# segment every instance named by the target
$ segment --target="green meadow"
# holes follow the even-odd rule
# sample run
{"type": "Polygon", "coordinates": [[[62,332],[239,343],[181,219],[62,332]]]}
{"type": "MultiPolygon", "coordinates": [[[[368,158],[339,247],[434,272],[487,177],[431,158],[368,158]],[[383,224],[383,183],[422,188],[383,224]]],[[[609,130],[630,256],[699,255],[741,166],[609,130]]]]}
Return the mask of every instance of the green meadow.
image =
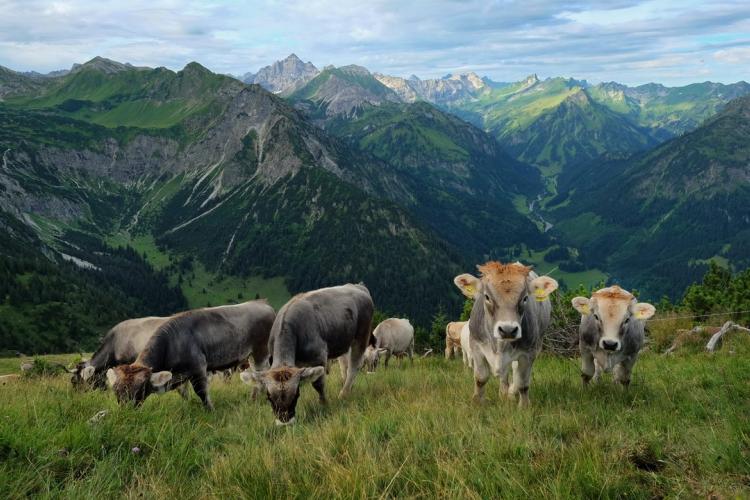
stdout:
{"type": "MultiPolygon", "coordinates": [[[[452,498],[661,498],[665,497],[736,498],[750,496],[750,362],[750,340],[737,335],[715,355],[703,353],[698,345],[687,345],[672,356],[646,351],[636,366],[632,386],[626,391],[607,378],[593,387],[581,387],[577,360],[542,354],[535,364],[531,389],[532,407],[522,410],[497,395],[498,383],[492,380],[484,406],[471,404],[472,376],[460,361],[429,357],[358,377],[350,400],[336,399],[341,382],[337,367],[332,368],[327,387],[330,403],[321,408],[311,386],[303,387],[295,426],[276,428],[268,403],[250,400],[250,390],[237,379],[211,381],[215,412],[205,412],[194,395],[186,403],[175,393],[150,397],[141,408],[118,407],[110,392],[74,392],[64,375],[44,378],[24,377],[0,382],[0,498],[44,497],[301,498],[371,498],[394,497],[452,498]],[[88,421],[102,409],[109,412],[96,424],[88,421]]],[[[19,358],[0,360],[0,373],[18,372],[19,358]]]]}

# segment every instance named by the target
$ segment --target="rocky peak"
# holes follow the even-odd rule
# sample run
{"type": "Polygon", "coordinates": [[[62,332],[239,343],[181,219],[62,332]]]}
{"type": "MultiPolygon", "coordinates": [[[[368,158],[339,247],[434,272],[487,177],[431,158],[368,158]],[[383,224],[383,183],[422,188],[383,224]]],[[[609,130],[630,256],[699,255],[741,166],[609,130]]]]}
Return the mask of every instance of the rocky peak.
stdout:
{"type": "Polygon", "coordinates": [[[300,87],[319,74],[319,70],[310,62],[304,63],[296,54],[292,53],[283,60],[277,61],[270,65],[260,69],[256,74],[248,73],[242,78],[245,83],[253,83],[258,84],[270,91],[277,93],[288,93],[293,90],[300,87]]]}
{"type": "Polygon", "coordinates": [[[137,67],[127,63],[122,63],[99,56],[97,56],[92,59],[82,64],[74,64],[70,71],[72,73],[78,72],[87,69],[99,71],[106,74],[113,74],[134,69],[141,70],[150,69],[143,67],[137,67]]]}

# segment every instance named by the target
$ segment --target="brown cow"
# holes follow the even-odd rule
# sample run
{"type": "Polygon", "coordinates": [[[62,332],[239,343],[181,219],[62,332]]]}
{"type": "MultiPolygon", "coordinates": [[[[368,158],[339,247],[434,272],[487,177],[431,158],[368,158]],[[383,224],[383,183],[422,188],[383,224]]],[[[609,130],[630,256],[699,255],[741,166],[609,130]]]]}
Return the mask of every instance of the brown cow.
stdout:
{"type": "Polygon", "coordinates": [[[466,320],[461,322],[449,322],[446,327],[446,342],[445,355],[446,359],[451,359],[461,351],[461,330],[466,323],[466,320]]]}

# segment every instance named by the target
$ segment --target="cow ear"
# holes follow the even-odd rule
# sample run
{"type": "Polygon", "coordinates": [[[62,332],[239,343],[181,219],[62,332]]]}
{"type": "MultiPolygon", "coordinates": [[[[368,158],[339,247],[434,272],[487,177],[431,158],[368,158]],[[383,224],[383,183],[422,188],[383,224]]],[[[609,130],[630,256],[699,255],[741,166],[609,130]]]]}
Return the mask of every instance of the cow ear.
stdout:
{"type": "Polygon", "coordinates": [[[108,384],[111,388],[116,382],[118,377],[116,372],[113,368],[109,368],[111,369],[108,369],[106,375],[108,384]]]}
{"type": "Polygon", "coordinates": [[[558,282],[554,279],[548,276],[540,276],[532,280],[531,286],[535,299],[539,302],[546,300],[552,292],[558,288],[558,282]]]}
{"type": "Polygon", "coordinates": [[[93,366],[86,366],[81,372],[81,378],[85,381],[89,379],[94,375],[95,371],[95,367],[93,366]]]}
{"type": "Polygon", "coordinates": [[[325,367],[321,366],[317,366],[313,367],[306,367],[300,370],[299,375],[300,381],[305,381],[307,380],[312,381],[316,380],[325,374],[325,367]]]}
{"type": "Polygon", "coordinates": [[[464,273],[454,278],[454,283],[466,298],[474,299],[481,289],[481,280],[478,278],[470,274],[464,273]]]}
{"type": "Polygon", "coordinates": [[[585,297],[578,296],[571,300],[572,306],[582,315],[588,315],[591,313],[590,306],[590,299],[585,297]]]}
{"type": "Polygon", "coordinates": [[[171,380],[173,376],[171,372],[167,371],[160,371],[162,372],[153,373],[150,377],[150,382],[153,387],[158,389],[164,386],[171,380]]]}
{"type": "Polygon", "coordinates": [[[240,372],[240,377],[243,383],[250,385],[253,385],[257,383],[262,384],[264,383],[265,372],[261,372],[250,369],[240,372]]]}
{"type": "Polygon", "coordinates": [[[637,319],[642,320],[646,320],[650,318],[655,314],[656,310],[654,306],[648,303],[637,303],[632,306],[632,310],[633,316],[637,319]]]}

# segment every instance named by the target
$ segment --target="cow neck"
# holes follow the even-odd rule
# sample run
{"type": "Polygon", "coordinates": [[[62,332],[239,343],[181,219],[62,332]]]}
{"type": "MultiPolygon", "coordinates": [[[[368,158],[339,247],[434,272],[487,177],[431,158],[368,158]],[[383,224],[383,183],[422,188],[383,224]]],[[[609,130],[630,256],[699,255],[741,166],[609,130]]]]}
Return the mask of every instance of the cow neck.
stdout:
{"type": "Polygon", "coordinates": [[[146,367],[156,371],[164,369],[168,338],[167,332],[160,330],[157,333],[153,335],[144,349],[133,364],[146,367]]]}
{"type": "Polygon", "coordinates": [[[283,317],[279,331],[274,341],[273,364],[273,368],[284,366],[295,366],[296,360],[297,338],[293,330],[283,317]]]}
{"type": "Polygon", "coordinates": [[[114,342],[111,336],[107,336],[104,341],[86,364],[94,367],[96,371],[102,369],[110,364],[114,359],[114,342]]]}

